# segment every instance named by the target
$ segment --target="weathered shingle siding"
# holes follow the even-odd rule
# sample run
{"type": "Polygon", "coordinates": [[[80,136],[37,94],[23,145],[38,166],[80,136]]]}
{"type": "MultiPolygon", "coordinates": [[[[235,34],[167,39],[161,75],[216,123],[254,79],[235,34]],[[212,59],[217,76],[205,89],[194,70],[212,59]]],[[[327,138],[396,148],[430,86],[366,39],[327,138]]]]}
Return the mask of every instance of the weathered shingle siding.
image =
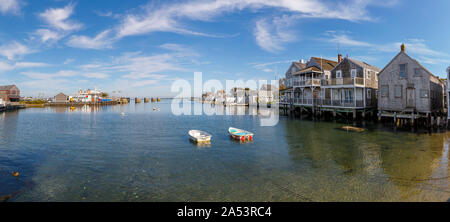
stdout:
{"type": "Polygon", "coordinates": [[[362,78],[363,76],[364,69],[359,66],[355,65],[357,64],[352,63],[348,60],[344,60],[338,65],[337,65],[335,69],[331,71],[331,78],[336,78],[336,71],[341,70],[342,74],[342,78],[351,78],[351,69],[355,69],[357,70],[357,74],[356,77],[362,78]]]}
{"type": "MultiPolygon", "coordinates": [[[[431,75],[412,59],[404,53],[399,53],[393,61],[380,72],[378,79],[379,92],[378,95],[378,110],[397,111],[403,111],[408,108],[415,108],[416,111],[423,112],[431,112],[434,109],[441,109],[443,105],[431,99],[431,83],[433,76],[431,75]],[[414,88],[415,107],[407,107],[407,88],[414,88]],[[406,64],[406,78],[400,77],[400,64],[406,64]],[[395,86],[401,86],[401,98],[395,98],[395,86]],[[382,86],[388,86],[388,97],[382,97],[382,86]],[[428,90],[429,94],[428,98],[421,97],[421,90],[428,90]],[[419,69],[420,71],[417,75],[414,69],[419,69]],[[431,105],[433,101],[433,109],[431,105]]],[[[432,88],[435,91],[442,91],[442,85],[438,84],[432,88]]],[[[442,93],[437,92],[436,98],[442,97],[442,93]]]]}

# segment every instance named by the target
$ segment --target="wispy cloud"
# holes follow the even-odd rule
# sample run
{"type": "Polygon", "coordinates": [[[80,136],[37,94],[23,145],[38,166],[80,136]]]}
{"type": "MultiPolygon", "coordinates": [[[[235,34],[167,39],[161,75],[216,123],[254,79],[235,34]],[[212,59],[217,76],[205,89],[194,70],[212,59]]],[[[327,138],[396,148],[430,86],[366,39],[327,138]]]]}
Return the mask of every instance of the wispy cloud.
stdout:
{"type": "Polygon", "coordinates": [[[296,36],[295,32],[294,32],[289,29],[292,25],[293,21],[291,17],[287,16],[277,17],[273,19],[270,23],[265,19],[258,20],[255,27],[254,34],[257,44],[263,49],[270,52],[277,52],[283,49],[283,44],[296,40],[295,36],[296,36]]]}
{"type": "Polygon", "coordinates": [[[45,67],[50,66],[50,64],[34,62],[18,62],[14,63],[2,61],[0,61],[0,72],[5,71],[9,71],[17,69],[36,68],[41,67],[45,67]]]}
{"type": "Polygon", "coordinates": [[[0,55],[5,57],[10,60],[13,60],[18,57],[28,54],[32,53],[35,51],[28,47],[16,41],[14,41],[8,44],[0,45],[0,55]]]}
{"type": "Polygon", "coordinates": [[[115,40],[110,37],[111,30],[105,30],[93,38],[87,37],[88,36],[75,35],[70,38],[67,43],[68,46],[76,48],[95,49],[100,49],[111,48],[114,41],[115,40]]]}
{"type": "Polygon", "coordinates": [[[0,0],[0,13],[3,14],[10,14],[17,15],[21,13],[21,8],[22,2],[19,0],[0,0]]]}
{"type": "Polygon", "coordinates": [[[40,38],[41,42],[46,43],[46,42],[57,41],[66,36],[67,35],[62,32],[48,29],[39,29],[34,32],[35,36],[36,35],[40,38]]]}
{"type": "Polygon", "coordinates": [[[184,21],[188,20],[210,22],[215,18],[224,14],[247,9],[256,10],[267,8],[274,8],[286,13],[281,17],[259,19],[255,25],[254,34],[257,44],[263,49],[270,52],[276,52],[282,50],[284,43],[291,42],[297,39],[289,31],[288,27],[297,20],[301,18],[312,18],[339,19],[351,21],[369,21],[374,20],[367,11],[367,7],[372,6],[392,6],[386,0],[386,4],[381,4],[377,1],[369,0],[349,0],[341,2],[313,0],[283,0],[279,1],[257,0],[228,0],[224,1],[214,0],[198,0],[174,4],[156,5],[155,3],[144,6],[144,13],[129,13],[125,15],[119,25],[116,26],[117,37],[122,38],[126,36],[139,35],[155,32],[172,32],[182,34],[205,36],[215,36],[187,28],[184,21]]]}
{"type": "Polygon", "coordinates": [[[62,70],[54,73],[40,72],[29,71],[25,72],[21,72],[21,74],[33,79],[39,79],[44,80],[55,79],[63,77],[72,77],[77,75],[78,73],[78,72],[71,70],[62,70]]]}
{"type": "Polygon", "coordinates": [[[437,61],[450,61],[450,54],[445,52],[441,52],[430,48],[423,39],[406,39],[401,42],[379,43],[374,43],[357,40],[354,39],[347,34],[338,33],[334,32],[328,32],[325,34],[331,38],[322,40],[326,41],[343,46],[348,46],[354,49],[362,48],[373,53],[382,52],[399,52],[401,44],[405,45],[407,52],[419,56],[424,59],[422,62],[430,64],[436,64],[437,61]]]}
{"type": "Polygon", "coordinates": [[[44,28],[37,29],[34,33],[35,36],[38,36],[43,43],[56,42],[65,37],[71,33],[80,30],[84,25],[76,21],[71,20],[70,18],[74,13],[74,9],[75,5],[71,3],[66,6],[62,8],[50,8],[39,14],[39,18],[40,18],[46,23],[46,27],[44,28]]]}
{"type": "Polygon", "coordinates": [[[49,8],[39,15],[45,22],[53,28],[58,29],[56,30],[70,31],[82,29],[83,25],[75,21],[70,20],[69,17],[73,14],[74,10],[74,6],[73,4],[69,4],[63,8],[49,8]]]}

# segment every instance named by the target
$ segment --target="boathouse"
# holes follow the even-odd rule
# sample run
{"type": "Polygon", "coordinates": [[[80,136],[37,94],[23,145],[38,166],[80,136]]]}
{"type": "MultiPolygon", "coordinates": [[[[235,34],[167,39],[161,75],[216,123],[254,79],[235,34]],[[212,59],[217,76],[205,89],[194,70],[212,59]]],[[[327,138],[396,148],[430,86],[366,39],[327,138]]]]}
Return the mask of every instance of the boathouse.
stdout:
{"type": "Polygon", "coordinates": [[[332,69],[328,79],[322,79],[321,86],[321,103],[322,111],[332,111],[335,117],[336,112],[352,112],[356,119],[356,112],[361,112],[363,117],[367,112],[372,113],[376,110],[377,102],[376,94],[378,87],[378,74],[380,70],[379,68],[358,60],[347,57],[343,59],[339,53],[338,58],[338,64],[332,69]]]}
{"type": "Polygon", "coordinates": [[[11,103],[19,102],[20,98],[20,91],[16,85],[7,85],[5,86],[0,86],[0,98],[3,102],[3,103],[7,105],[11,103]]]}
{"type": "Polygon", "coordinates": [[[400,119],[411,119],[413,125],[416,118],[426,117],[428,126],[434,123],[434,119],[443,113],[444,97],[444,84],[440,81],[438,77],[434,75],[417,61],[406,54],[404,45],[402,43],[401,50],[380,72],[378,78],[378,112],[379,118],[384,117],[388,117],[393,118],[394,122],[398,124],[400,119]]]}
{"type": "Polygon", "coordinates": [[[68,96],[63,93],[61,93],[57,94],[55,97],[54,95],[54,100],[52,100],[56,103],[65,103],[69,101],[68,98],[70,97],[68,96]]]}

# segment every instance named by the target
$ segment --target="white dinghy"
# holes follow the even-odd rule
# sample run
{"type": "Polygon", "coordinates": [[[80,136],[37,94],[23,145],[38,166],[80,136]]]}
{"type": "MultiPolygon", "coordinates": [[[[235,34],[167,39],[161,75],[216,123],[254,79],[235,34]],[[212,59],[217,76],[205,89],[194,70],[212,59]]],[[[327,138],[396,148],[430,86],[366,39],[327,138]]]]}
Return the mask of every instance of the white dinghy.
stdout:
{"type": "Polygon", "coordinates": [[[210,142],[212,135],[206,132],[198,130],[191,130],[189,131],[190,139],[193,141],[199,143],[206,143],[210,142]]]}

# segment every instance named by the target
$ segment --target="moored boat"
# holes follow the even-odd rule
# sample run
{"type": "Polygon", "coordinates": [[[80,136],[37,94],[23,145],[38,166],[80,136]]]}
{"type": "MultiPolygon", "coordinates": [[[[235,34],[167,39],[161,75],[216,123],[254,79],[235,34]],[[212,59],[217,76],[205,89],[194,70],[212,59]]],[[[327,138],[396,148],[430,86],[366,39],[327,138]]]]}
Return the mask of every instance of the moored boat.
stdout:
{"type": "Polygon", "coordinates": [[[231,127],[230,127],[228,131],[229,131],[230,136],[234,139],[243,141],[243,142],[247,140],[252,142],[254,134],[250,132],[244,130],[231,127]]]}
{"type": "Polygon", "coordinates": [[[198,130],[191,130],[189,131],[190,139],[193,141],[199,143],[206,143],[210,142],[212,135],[206,132],[198,130]]]}

